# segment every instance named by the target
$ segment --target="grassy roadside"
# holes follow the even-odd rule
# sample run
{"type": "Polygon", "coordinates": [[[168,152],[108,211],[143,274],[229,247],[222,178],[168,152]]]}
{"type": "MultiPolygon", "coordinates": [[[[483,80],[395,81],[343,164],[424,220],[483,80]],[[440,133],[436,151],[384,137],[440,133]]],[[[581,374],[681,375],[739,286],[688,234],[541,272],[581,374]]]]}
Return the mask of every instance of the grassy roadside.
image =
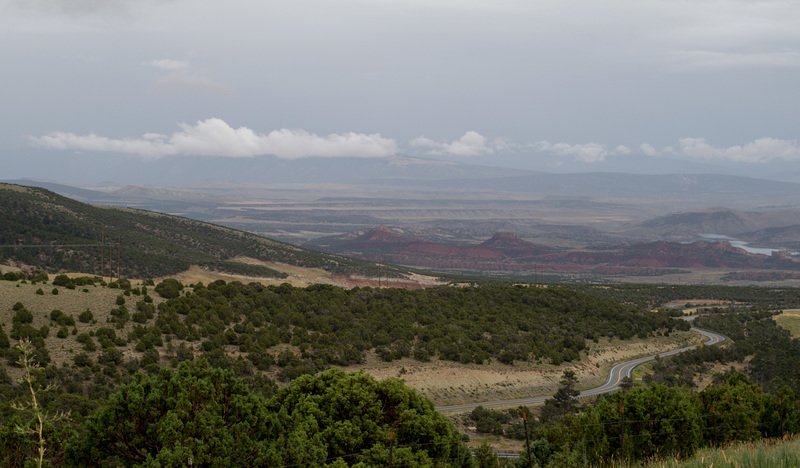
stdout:
{"type": "MultiPolygon", "coordinates": [[[[720,467],[743,468],[795,468],[800,467],[800,436],[789,439],[768,439],[756,442],[734,445],[722,448],[707,448],[699,450],[690,460],[667,460],[644,465],[647,468],[697,468],[720,467]]],[[[628,465],[615,465],[620,468],[628,465]]]]}

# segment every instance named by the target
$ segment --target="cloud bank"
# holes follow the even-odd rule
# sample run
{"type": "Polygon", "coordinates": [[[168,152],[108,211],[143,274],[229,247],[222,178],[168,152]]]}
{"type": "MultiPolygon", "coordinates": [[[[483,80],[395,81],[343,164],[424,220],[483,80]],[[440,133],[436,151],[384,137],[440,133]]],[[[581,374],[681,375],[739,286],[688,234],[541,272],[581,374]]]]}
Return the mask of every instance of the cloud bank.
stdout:
{"type": "Polygon", "coordinates": [[[397,152],[396,142],[376,134],[346,133],[321,136],[301,130],[280,129],[264,134],[258,133],[246,127],[233,128],[220,118],[209,118],[194,125],[180,124],[182,131],[169,135],[147,133],[138,138],[113,139],[92,134],[81,135],[65,132],[53,132],[44,136],[30,138],[35,145],[50,149],[86,151],[101,151],[134,154],[150,158],[156,158],[173,155],[222,156],[229,157],[250,157],[269,154],[286,159],[295,159],[307,157],[380,157],[392,155],[397,152]]]}
{"type": "Polygon", "coordinates": [[[796,141],[764,137],[753,141],[742,146],[732,146],[725,148],[714,147],[708,144],[704,138],[683,138],[679,140],[680,153],[686,156],[700,159],[723,160],[748,163],[763,163],[778,159],[785,160],[800,160],[800,147],[796,141]]]}
{"type": "MultiPolygon", "coordinates": [[[[765,163],[775,160],[800,160],[800,146],[797,141],[766,137],[755,140],[742,146],[737,145],[728,147],[715,147],[706,142],[705,138],[679,138],[677,147],[670,146],[659,151],[653,146],[648,143],[642,143],[638,148],[638,153],[646,156],[653,157],[663,154],[677,155],[693,159],[727,161],[741,163],[765,163]]],[[[530,146],[538,150],[552,153],[561,156],[573,156],[575,160],[590,163],[598,163],[604,161],[608,156],[632,154],[628,147],[621,145],[611,149],[603,144],[592,142],[584,144],[552,143],[545,141],[541,141],[530,146]]]]}
{"type": "MultiPolygon", "coordinates": [[[[137,138],[110,138],[91,133],[87,135],[56,131],[43,136],[29,138],[32,144],[44,148],[58,150],[117,152],[155,158],[173,155],[248,157],[268,154],[287,159],[310,157],[382,157],[398,154],[397,140],[377,135],[351,132],[321,136],[299,129],[280,129],[263,134],[246,127],[233,128],[222,119],[210,118],[192,125],[181,123],[179,131],[172,134],[147,133],[137,138]]],[[[464,135],[453,141],[437,141],[421,135],[407,143],[411,148],[420,148],[427,154],[443,156],[476,157],[512,151],[525,147],[590,164],[601,163],[609,157],[633,154],[626,145],[611,146],[596,142],[575,143],[541,141],[523,146],[507,142],[499,138],[492,141],[475,131],[467,131],[464,135]]],[[[635,153],[650,157],[670,155],[693,159],[725,161],[754,164],[778,160],[791,161],[800,160],[800,145],[797,141],[764,137],[740,146],[714,147],[701,137],[687,137],[678,139],[678,145],[657,149],[649,143],[640,143],[635,153]]],[[[181,62],[159,61],[158,68],[183,70],[181,62]]]]}
{"type": "Polygon", "coordinates": [[[457,140],[450,142],[438,142],[425,137],[421,136],[411,141],[410,146],[415,147],[428,148],[427,154],[432,154],[441,155],[446,154],[458,156],[476,156],[493,153],[497,149],[507,149],[508,145],[503,140],[499,139],[492,143],[487,145],[487,139],[480,134],[474,131],[467,131],[464,135],[457,140]]]}
{"type": "Polygon", "coordinates": [[[642,153],[647,156],[656,156],[658,153],[656,149],[651,145],[647,143],[642,143],[639,148],[642,153]]]}
{"type": "Polygon", "coordinates": [[[625,155],[630,154],[630,149],[625,146],[620,145],[612,150],[602,144],[593,142],[583,144],[551,143],[547,141],[541,141],[531,145],[536,149],[553,153],[562,156],[574,156],[575,160],[591,163],[603,162],[607,156],[614,155],[625,155]]]}

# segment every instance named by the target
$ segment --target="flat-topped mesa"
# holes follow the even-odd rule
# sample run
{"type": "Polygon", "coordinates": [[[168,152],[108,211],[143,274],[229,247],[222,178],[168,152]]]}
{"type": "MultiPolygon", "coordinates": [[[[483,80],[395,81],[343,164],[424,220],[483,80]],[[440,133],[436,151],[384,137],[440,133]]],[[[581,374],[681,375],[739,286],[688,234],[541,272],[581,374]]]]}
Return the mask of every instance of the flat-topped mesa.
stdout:
{"type": "Polygon", "coordinates": [[[414,239],[400,235],[396,233],[384,225],[380,225],[379,227],[370,230],[366,232],[357,239],[360,241],[367,241],[388,242],[392,243],[397,242],[407,242],[414,239]]]}
{"type": "Polygon", "coordinates": [[[531,246],[532,244],[521,239],[516,233],[510,232],[497,232],[488,240],[482,243],[482,245],[491,246],[513,246],[517,247],[524,246],[531,246]]]}
{"type": "Polygon", "coordinates": [[[520,238],[516,233],[510,232],[497,232],[488,240],[480,244],[480,246],[496,249],[508,256],[520,258],[523,257],[531,257],[555,253],[558,249],[526,241],[520,238]]]}

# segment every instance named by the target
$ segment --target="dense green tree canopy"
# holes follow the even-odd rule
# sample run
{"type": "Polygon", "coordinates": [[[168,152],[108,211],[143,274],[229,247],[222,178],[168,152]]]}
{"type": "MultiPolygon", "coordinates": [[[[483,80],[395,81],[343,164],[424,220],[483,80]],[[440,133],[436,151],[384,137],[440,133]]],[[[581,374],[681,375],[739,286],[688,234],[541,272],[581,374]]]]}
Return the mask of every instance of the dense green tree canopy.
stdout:
{"type": "Polygon", "coordinates": [[[329,370],[316,377],[306,375],[292,381],[291,385],[279,391],[267,404],[268,411],[278,416],[278,437],[276,449],[282,462],[287,465],[320,465],[341,460],[348,465],[369,466],[386,466],[389,461],[389,444],[394,443],[393,462],[399,466],[416,466],[421,467],[470,465],[469,453],[449,420],[435,410],[431,402],[396,379],[376,380],[364,373],[346,373],[336,370],[329,370]]]}
{"type": "Polygon", "coordinates": [[[761,434],[759,430],[759,417],[763,409],[763,399],[762,390],[756,385],[751,383],[743,373],[735,373],[723,384],[711,387],[700,393],[705,414],[712,414],[708,426],[708,433],[715,443],[723,444],[735,440],[751,441],[760,438],[761,434]]]}
{"type": "Polygon", "coordinates": [[[183,467],[191,457],[195,467],[306,466],[382,466],[388,463],[391,449],[394,462],[399,465],[426,467],[441,466],[470,466],[471,459],[452,423],[434,409],[432,403],[396,379],[377,381],[363,373],[352,374],[331,370],[319,376],[301,376],[268,400],[253,392],[230,371],[213,368],[203,359],[196,362],[185,361],[174,371],[165,368],[155,376],[137,375],[136,382],[123,386],[86,420],[82,435],[76,437],[67,449],[70,462],[76,466],[183,467]]]}
{"type": "Polygon", "coordinates": [[[176,371],[164,369],[156,376],[138,375],[134,383],[121,387],[101,408],[87,419],[84,434],[70,449],[73,462],[77,465],[90,466],[184,466],[191,456],[195,466],[255,466],[264,464],[269,453],[268,416],[263,401],[229,371],[213,368],[204,360],[195,363],[183,362],[176,371]]]}

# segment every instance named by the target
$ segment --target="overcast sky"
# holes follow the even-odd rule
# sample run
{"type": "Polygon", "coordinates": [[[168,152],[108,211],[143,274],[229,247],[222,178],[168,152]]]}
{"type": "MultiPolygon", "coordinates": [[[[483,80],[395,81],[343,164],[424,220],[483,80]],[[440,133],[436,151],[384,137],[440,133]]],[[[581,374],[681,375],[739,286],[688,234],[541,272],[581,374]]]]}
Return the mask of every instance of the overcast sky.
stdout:
{"type": "MultiPolygon", "coordinates": [[[[483,1],[461,0],[277,0],[7,0],[0,2],[0,157],[11,158],[19,150],[68,160],[84,153],[151,160],[179,155],[247,157],[269,154],[292,159],[310,156],[384,156],[398,153],[473,163],[546,170],[572,166],[600,170],[618,160],[679,160],[741,168],[800,162],[800,2],[744,0],[589,0],[483,1]]],[[[13,176],[37,177],[35,155],[22,172],[13,176]]]]}

